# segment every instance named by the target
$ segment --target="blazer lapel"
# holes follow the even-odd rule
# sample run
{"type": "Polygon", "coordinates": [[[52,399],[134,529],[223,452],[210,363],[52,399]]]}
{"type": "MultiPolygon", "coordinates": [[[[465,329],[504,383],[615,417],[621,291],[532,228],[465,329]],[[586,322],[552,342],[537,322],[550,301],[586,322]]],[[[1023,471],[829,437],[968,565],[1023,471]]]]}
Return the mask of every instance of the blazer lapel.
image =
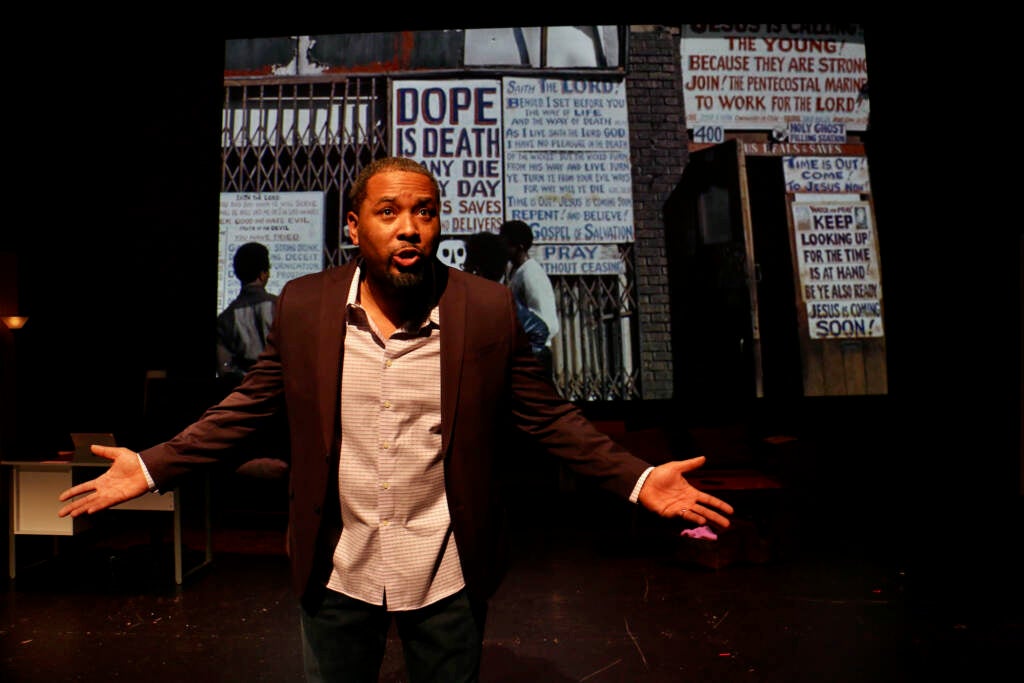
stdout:
{"type": "Polygon", "coordinates": [[[448,457],[463,369],[467,307],[467,298],[464,280],[448,269],[452,276],[447,277],[439,304],[441,347],[441,407],[442,429],[442,452],[448,457]]]}
{"type": "Polygon", "coordinates": [[[323,442],[327,452],[334,447],[334,439],[340,413],[340,383],[347,315],[345,303],[355,270],[355,261],[343,266],[328,270],[325,275],[319,315],[319,333],[317,337],[319,360],[317,367],[321,369],[314,379],[317,393],[323,442]]]}

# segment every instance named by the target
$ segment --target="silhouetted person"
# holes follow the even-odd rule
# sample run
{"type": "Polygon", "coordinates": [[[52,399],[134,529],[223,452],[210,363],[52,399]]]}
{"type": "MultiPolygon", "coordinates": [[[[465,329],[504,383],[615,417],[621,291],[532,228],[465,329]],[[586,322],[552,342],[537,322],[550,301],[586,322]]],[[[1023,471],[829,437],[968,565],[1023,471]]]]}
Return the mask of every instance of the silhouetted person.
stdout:
{"type": "MultiPolygon", "coordinates": [[[[226,395],[238,385],[264,348],[272,323],[277,296],[266,290],[271,268],[268,248],[260,242],[249,242],[238,247],[233,257],[233,271],[242,286],[239,294],[217,318],[217,347],[219,394],[226,395]]],[[[261,479],[277,479],[284,476],[287,470],[287,463],[278,456],[288,445],[281,442],[280,433],[275,433],[273,438],[266,438],[253,445],[253,455],[258,455],[236,468],[237,473],[261,479]]]]}
{"type": "Polygon", "coordinates": [[[560,332],[560,325],[553,286],[544,269],[538,262],[530,257],[529,251],[533,243],[533,233],[529,225],[522,220],[511,220],[502,224],[498,233],[505,242],[511,267],[508,277],[508,285],[515,296],[544,321],[548,329],[548,336],[541,358],[550,375],[553,375],[552,340],[560,332]]]}
{"type": "Polygon", "coordinates": [[[241,285],[240,293],[217,317],[217,349],[218,377],[224,379],[230,388],[239,382],[263,350],[273,321],[274,306],[278,297],[266,290],[271,266],[267,246],[257,242],[250,242],[239,246],[233,257],[233,270],[241,285]]]}
{"type": "MultiPolygon", "coordinates": [[[[470,235],[465,239],[466,255],[464,266],[465,271],[499,282],[505,277],[509,261],[506,245],[496,233],[484,231],[470,235]]],[[[550,352],[548,348],[549,330],[543,319],[528,308],[519,298],[515,296],[515,302],[519,319],[530,341],[531,349],[546,365],[550,362],[550,352]]]]}

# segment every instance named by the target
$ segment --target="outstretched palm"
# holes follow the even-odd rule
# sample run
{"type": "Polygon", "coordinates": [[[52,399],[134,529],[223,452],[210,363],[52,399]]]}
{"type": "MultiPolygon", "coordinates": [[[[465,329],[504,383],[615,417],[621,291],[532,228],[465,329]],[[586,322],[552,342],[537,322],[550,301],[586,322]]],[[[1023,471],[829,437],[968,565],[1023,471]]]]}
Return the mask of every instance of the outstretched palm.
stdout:
{"type": "Polygon", "coordinates": [[[61,502],[70,501],[57,512],[60,517],[70,516],[75,517],[86,513],[90,514],[110,507],[139,496],[148,491],[148,483],[135,453],[127,448],[92,445],[91,449],[94,454],[112,460],[112,466],[98,477],[65,490],[59,497],[61,502]]]}
{"type": "Polygon", "coordinates": [[[726,516],[733,513],[732,506],[718,498],[696,488],[687,481],[684,475],[699,468],[705,461],[704,455],[695,458],[679,461],[672,461],[655,467],[644,483],[639,495],[638,502],[651,511],[664,517],[680,517],[699,524],[712,523],[724,528],[729,526],[730,522],[726,516]]]}

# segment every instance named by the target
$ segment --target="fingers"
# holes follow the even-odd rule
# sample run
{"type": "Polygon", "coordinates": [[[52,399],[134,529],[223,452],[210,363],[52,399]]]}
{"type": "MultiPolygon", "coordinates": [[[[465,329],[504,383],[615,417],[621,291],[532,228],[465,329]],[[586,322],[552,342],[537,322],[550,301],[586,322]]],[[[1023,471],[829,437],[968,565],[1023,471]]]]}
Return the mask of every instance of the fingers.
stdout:
{"type": "Polygon", "coordinates": [[[84,493],[88,493],[94,490],[90,482],[73,487],[63,492],[59,497],[60,502],[71,500],[67,505],[63,506],[58,512],[58,517],[65,517],[69,515],[76,517],[84,512],[91,512],[88,508],[90,501],[95,496],[89,495],[76,499],[75,497],[84,493]]]}
{"type": "Polygon", "coordinates": [[[705,505],[709,505],[720,510],[726,514],[734,514],[734,509],[730,504],[716,497],[709,494],[701,494],[706,497],[700,500],[705,505]]]}
{"type": "Polygon", "coordinates": [[[91,444],[90,449],[94,455],[106,458],[114,461],[119,451],[126,450],[122,447],[98,445],[99,444],[91,444]]]}
{"type": "Polygon", "coordinates": [[[713,509],[707,508],[696,503],[693,507],[682,509],[680,516],[686,520],[701,525],[711,523],[723,528],[727,528],[731,525],[729,519],[713,509]]]}
{"type": "Polygon", "coordinates": [[[695,470],[703,465],[706,459],[705,456],[696,456],[696,457],[674,462],[674,463],[678,468],[680,475],[695,470]]]}
{"type": "Polygon", "coordinates": [[[729,524],[727,516],[733,513],[732,506],[718,498],[694,487],[684,475],[704,464],[705,460],[704,455],[689,459],[665,463],[655,467],[647,478],[639,493],[638,502],[648,509],[664,517],[682,518],[690,522],[701,524],[710,522],[726,528],[729,524]]]}
{"type": "Polygon", "coordinates": [[[76,514],[77,508],[75,504],[70,504],[62,507],[58,512],[58,517],[62,518],[68,516],[69,514],[74,517],[78,515],[76,514]]]}
{"type": "Polygon", "coordinates": [[[705,523],[710,522],[722,528],[728,528],[730,525],[730,520],[726,517],[714,511],[709,511],[706,517],[705,523]]]}
{"type": "Polygon", "coordinates": [[[101,490],[97,489],[84,489],[75,494],[70,490],[61,496],[63,500],[65,495],[78,496],[69,500],[68,504],[62,507],[58,512],[59,517],[71,516],[76,517],[83,514],[92,514],[108,508],[127,499],[123,497],[111,495],[108,489],[101,490]]]}
{"type": "Polygon", "coordinates": [[[690,505],[684,505],[677,514],[684,519],[702,525],[710,522],[723,527],[728,527],[730,523],[726,515],[731,515],[734,511],[731,505],[714,496],[700,492],[696,501],[690,505]]]}
{"type": "Polygon", "coordinates": [[[77,516],[84,513],[92,513],[100,511],[141,495],[146,492],[148,485],[144,472],[133,451],[122,447],[95,446],[91,448],[96,455],[108,458],[114,461],[111,467],[98,477],[90,481],[68,488],[59,495],[59,500],[69,503],[58,511],[59,516],[77,516]]]}
{"type": "Polygon", "coordinates": [[[62,492],[59,496],[59,501],[63,502],[83,493],[90,491],[95,490],[95,479],[87,482],[74,486],[62,492]]]}
{"type": "Polygon", "coordinates": [[[58,498],[60,502],[70,501],[58,511],[58,517],[65,517],[69,515],[76,517],[85,512],[91,512],[89,506],[95,497],[95,493],[97,486],[95,479],[74,486],[62,492],[58,498]]]}

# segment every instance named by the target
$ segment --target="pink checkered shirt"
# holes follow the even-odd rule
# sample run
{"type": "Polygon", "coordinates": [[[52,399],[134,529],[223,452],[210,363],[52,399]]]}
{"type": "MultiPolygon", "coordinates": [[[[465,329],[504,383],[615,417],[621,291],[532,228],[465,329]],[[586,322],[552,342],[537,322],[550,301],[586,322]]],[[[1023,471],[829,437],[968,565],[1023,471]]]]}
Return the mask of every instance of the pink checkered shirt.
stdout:
{"type": "Polygon", "coordinates": [[[420,329],[399,329],[385,340],[358,301],[360,277],[357,271],[346,301],[349,311],[341,386],[342,427],[339,478],[343,531],[334,553],[334,566],[327,587],[370,604],[385,605],[393,612],[420,608],[457,592],[465,585],[446,501],[441,443],[439,310],[435,307],[420,329]]]}

